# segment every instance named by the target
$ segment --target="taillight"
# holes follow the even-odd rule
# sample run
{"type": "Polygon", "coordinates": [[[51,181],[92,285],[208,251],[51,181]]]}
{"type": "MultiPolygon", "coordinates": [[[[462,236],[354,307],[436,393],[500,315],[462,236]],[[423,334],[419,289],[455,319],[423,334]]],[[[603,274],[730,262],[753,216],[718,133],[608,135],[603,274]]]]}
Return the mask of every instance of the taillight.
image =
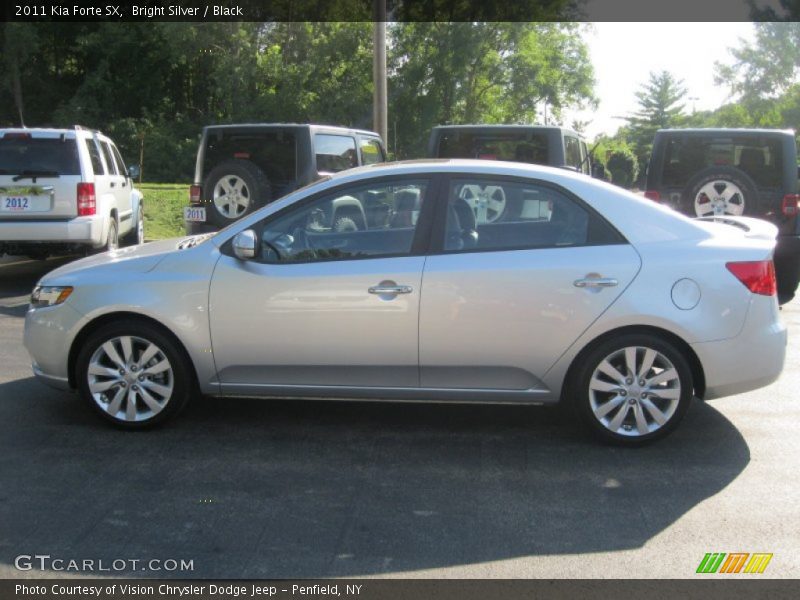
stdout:
{"type": "Polygon", "coordinates": [[[784,196],[782,203],[782,213],[786,216],[791,217],[797,215],[799,211],[798,208],[798,204],[800,200],[800,195],[796,194],[788,194],[784,196]]]}
{"type": "Polygon", "coordinates": [[[644,196],[649,199],[655,201],[659,201],[660,199],[660,195],[658,191],[652,190],[648,190],[644,192],[644,196]]]}
{"type": "Polygon", "coordinates": [[[24,132],[7,132],[2,135],[2,139],[30,139],[31,137],[30,133],[24,132]]]}
{"type": "Polygon", "coordinates": [[[190,202],[193,203],[197,203],[201,202],[201,192],[202,188],[198,185],[191,185],[189,190],[190,202]]]}
{"type": "Polygon", "coordinates": [[[776,277],[773,262],[769,260],[767,261],[737,262],[732,262],[726,263],[727,269],[754,294],[769,296],[776,295],[777,291],[776,277]]]}
{"type": "Polygon", "coordinates": [[[78,216],[88,216],[96,214],[96,201],[95,188],[93,183],[81,182],[77,184],[77,198],[78,216]]]}

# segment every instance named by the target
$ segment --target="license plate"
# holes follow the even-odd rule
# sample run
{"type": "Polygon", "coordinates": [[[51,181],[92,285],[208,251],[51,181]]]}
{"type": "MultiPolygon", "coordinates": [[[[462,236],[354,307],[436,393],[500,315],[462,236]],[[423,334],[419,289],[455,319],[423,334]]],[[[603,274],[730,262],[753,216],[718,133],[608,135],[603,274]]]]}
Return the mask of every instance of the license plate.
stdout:
{"type": "Polygon", "coordinates": [[[206,207],[199,207],[191,206],[189,207],[184,207],[184,220],[188,222],[206,222],[206,207]]]}
{"type": "Polygon", "coordinates": [[[50,210],[50,196],[7,195],[2,195],[0,198],[0,212],[9,213],[38,212],[45,212],[50,210]]]}

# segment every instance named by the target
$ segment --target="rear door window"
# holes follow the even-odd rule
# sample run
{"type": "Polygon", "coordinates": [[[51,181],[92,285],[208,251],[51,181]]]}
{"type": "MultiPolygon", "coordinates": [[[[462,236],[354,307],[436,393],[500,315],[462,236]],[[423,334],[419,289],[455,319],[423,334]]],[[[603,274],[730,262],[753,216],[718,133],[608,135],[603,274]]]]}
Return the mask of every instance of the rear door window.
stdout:
{"type": "Polygon", "coordinates": [[[317,166],[318,172],[337,172],[358,166],[355,140],[352,136],[347,136],[327,134],[315,134],[314,138],[314,142],[317,166]]]}
{"type": "Polygon", "coordinates": [[[85,138],[84,143],[89,155],[93,170],[95,175],[102,175],[106,174],[100,154],[100,150],[94,140],[89,138],[85,138]]]}
{"type": "Polygon", "coordinates": [[[109,174],[115,175],[120,174],[116,164],[111,150],[109,144],[105,141],[101,141],[100,144],[102,151],[103,156],[108,169],[109,174]]]}
{"type": "Polygon", "coordinates": [[[14,175],[26,171],[34,171],[51,172],[61,175],[80,175],[80,164],[75,139],[43,138],[6,135],[0,138],[0,175],[14,175]]]}
{"type": "Polygon", "coordinates": [[[670,138],[665,146],[662,176],[662,185],[669,187],[686,187],[691,179],[700,171],[712,167],[733,167],[745,172],[759,187],[770,188],[778,188],[782,186],[782,175],[783,155],[781,141],[776,138],[760,138],[756,136],[721,136],[715,137],[685,136],[670,138]]]}
{"type": "Polygon", "coordinates": [[[580,170],[582,169],[582,162],[580,143],[577,137],[570,136],[564,136],[565,146],[565,159],[566,165],[574,168],[580,170]]]}

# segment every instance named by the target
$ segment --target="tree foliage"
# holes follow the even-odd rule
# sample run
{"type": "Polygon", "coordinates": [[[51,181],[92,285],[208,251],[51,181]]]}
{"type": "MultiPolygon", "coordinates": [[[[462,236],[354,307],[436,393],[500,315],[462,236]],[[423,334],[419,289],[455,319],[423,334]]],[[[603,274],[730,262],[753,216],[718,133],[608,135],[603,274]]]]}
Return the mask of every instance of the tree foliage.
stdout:
{"type": "Polygon", "coordinates": [[[717,84],[729,87],[733,93],[747,100],[757,98],[778,97],[793,85],[797,83],[800,72],[800,22],[768,22],[766,23],[754,23],[755,31],[755,38],[753,42],[743,42],[730,50],[733,60],[732,64],[717,63],[715,80],[717,84]]]}
{"type": "Polygon", "coordinates": [[[586,46],[581,37],[584,26],[573,23],[462,23],[422,22],[397,24],[391,28],[392,46],[390,65],[390,121],[399,124],[396,145],[399,156],[417,156],[422,154],[429,129],[437,124],[490,123],[536,123],[546,104],[557,121],[566,107],[582,108],[595,104],[593,71],[586,46]]]}
{"type": "MultiPolygon", "coordinates": [[[[22,116],[28,126],[69,126],[77,123],[112,133],[129,162],[137,162],[143,149],[145,177],[150,181],[191,180],[197,141],[202,125],[230,122],[311,122],[372,128],[372,22],[216,22],[199,24],[172,22],[136,23],[8,23],[0,25],[0,125],[19,125],[22,116]]],[[[586,46],[581,39],[582,25],[550,23],[408,23],[391,24],[387,43],[389,55],[390,146],[401,157],[421,156],[430,128],[438,123],[476,121],[495,122],[534,122],[546,104],[557,119],[565,107],[579,107],[593,103],[593,73],[586,46]]],[[[563,7],[569,3],[553,0],[548,7],[563,7]]]]}
{"type": "Polygon", "coordinates": [[[652,147],[652,141],[657,130],[682,126],[686,123],[685,107],[683,100],[686,95],[686,89],[681,80],[677,80],[669,71],[662,71],[658,73],[651,72],[647,83],[643,84],[637,94],[638,110],[632,115],[626,118],[628,124],[623,130],[623,139],[629,141],[637,158],[638,164],[647,164],[652,147]]]}

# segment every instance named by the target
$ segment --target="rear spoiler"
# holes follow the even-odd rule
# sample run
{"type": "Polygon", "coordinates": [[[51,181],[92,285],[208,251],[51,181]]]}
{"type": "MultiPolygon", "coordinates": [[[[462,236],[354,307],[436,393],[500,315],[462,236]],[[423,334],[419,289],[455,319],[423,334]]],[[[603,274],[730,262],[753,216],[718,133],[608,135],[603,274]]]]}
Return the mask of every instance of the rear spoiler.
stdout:
{"type": "Polygon", "coordinates": [[[716,222],[721,223],[738,228],[744,232],[746,237],[754,239],[775,240],[778,234],[778,229],[775,225],[764,220],[750,217],[732,216],[720,216],[698,217],[694,220],[709,222],[716,222]]]}

